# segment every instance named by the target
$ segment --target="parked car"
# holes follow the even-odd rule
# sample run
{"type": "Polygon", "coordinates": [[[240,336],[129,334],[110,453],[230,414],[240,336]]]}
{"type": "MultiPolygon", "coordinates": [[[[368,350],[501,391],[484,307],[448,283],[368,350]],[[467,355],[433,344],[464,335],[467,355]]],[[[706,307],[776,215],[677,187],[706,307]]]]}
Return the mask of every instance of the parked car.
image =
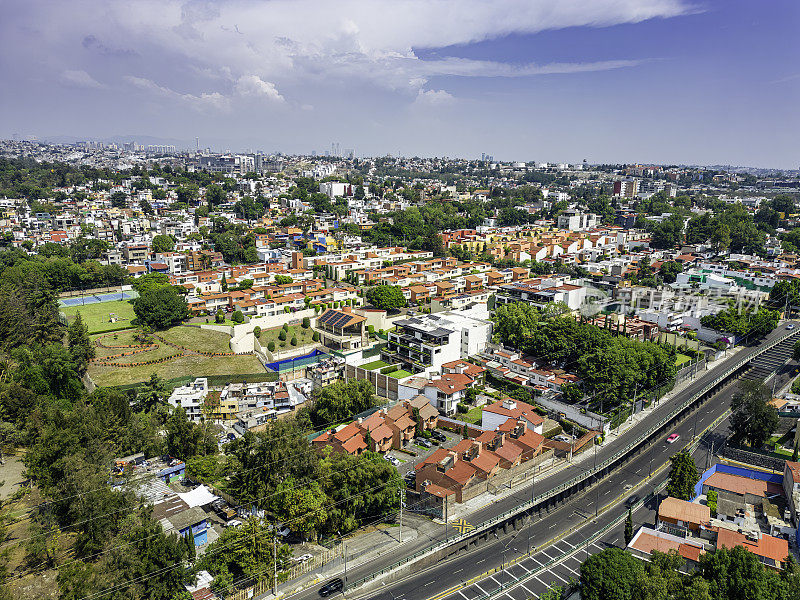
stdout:
{"type": "Polygon", "coordinates": [[[672,433],[666,440],[666,443],[671,444],[678,440],[680,436],[676,433],[672,433]]]}
{"type": "Polygon", "coordinates": [[[238,527],[242,525],[242,521],[234,519],[230,521],[228,521],[225,525],[225,527],[230,528],[234,528],[238,527]]]}
{"type": "Polygon", "coordinates": [[[295,558],[294,560],[299,563],[303,563],[313,558],[313,554],[307,553],[295,558]]]}
{"type": "Polygon", "coordinates": [[[431,435],[434,440],[441,442],[446,442],[447,438],[445,434],[437,430],[433,430],[431,435]]]}
{"type": "Polygon", "coordinates": [[[788,324],[786,327],[787,330],[791,330],[795,328],[795,325],[793,324],[788,324]]]}
{"type": "Polygon", "coordinates": [[[395,466],[397,466],[401,463],[398,459],[393,456],[389,455],[385,455],[384,458],[391,464],[395,466]]]}
{"type": "Polygon", "coordinates": [[[277,529],[277,534],[283,537],[288,537],[291,533],[290,529],[286,526],[282,526],[277,529]]]}
{"type": "Polygon", "coordinates": [[[320,588],[318,592],[321,597],[326,597],[332,594],[344,590],[344,583],[341,578],[337,578],[330,581],[320,588]]]}
{"type": "Polygon", "coordinates": [[[426,448],[430,448],[432,447],[432,443],[428,440],[424,438],[420,437],[416,438],[415,437],[415,442],[420,445],[426,448]]]}

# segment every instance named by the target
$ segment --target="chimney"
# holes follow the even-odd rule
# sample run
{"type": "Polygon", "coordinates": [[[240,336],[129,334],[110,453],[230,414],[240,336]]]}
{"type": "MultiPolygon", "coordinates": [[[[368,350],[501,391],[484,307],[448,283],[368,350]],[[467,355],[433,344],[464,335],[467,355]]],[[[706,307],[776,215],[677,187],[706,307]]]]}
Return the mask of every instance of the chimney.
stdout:
{"type": "Polygon", "coordinates": [[[505,398],[507,399],[503,400],[502,406],[504,409],[511,410],[515,410],[517,406],[516,401],[515,401],[511,398],[505,398]]]}
{"type": "Polygon", "coordinates": [[[344,306],[342,309],[343,312],[348,313],[352,313],[352,308],[349,306],[344,306]]]}

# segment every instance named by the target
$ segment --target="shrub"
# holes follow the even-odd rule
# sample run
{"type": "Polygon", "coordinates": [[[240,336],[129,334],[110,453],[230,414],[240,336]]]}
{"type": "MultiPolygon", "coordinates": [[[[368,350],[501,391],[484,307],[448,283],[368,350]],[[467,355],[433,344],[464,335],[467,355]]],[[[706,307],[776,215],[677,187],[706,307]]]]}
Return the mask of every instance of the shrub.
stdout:
{"type": "Polygon", "coordinates": [[[713,517],[717,517],[717,505],[718,495],[716,491],[710,490],[707,495],[707,505],[713,517]]]}
{"type": "Polygon", "coordinates": [[[374,326],[372,325],[368,325],[367,328],[368,333],[370,336],[374,336],[375,330],[374,326]]]}
{"type": "Polygon", "coordinates": [[[308,317],[304,317],[302,321],[302,326],[304,329],[308,329],[310,326],[310,318],[308,317]]]}
{"type": "Polygon", "coordinates": [[[289,313],[290,311],[290,307],[285,305],[284,310],[285,313],[289,313]]]}
{"type": "Polygon", "coordinates": [[[467,404],[458,401],[457,406],[457,412],[461,413],[465,413],[469,412],[470,408],[467,404]]]}
{"type": "Polygon", "coordinates": [[[254,334],[256,338],[260,338],[262,331],[262,330],[260,326],[255,326],[253,330],[253,334],[254,334]]]}
{"type": "Polygon", "coordinates": [[[276,347],[274,341],[270,341],[267,346],[267,347],[270,352],[274,352],[276,347]]]}
{"type": "Polygon", "coordinates": [[[292,346],[296,346],[298,345],[298,341],[296,336],[293,336],[290,342],[292,346]]]}
{"type": "Polygon", "coordinates": [[[216,313],[215,318],[216,323],[223,323],[225,319],[224,311],[220,310],[219,309],[216,313]]]}
{"type": "Polygon", "coordinates": [[[287,323],[284,323],[282,327],[282,330],[287,332],[289,331],[289,327],[287,323]]]}
{"type": "Polygon", "coordinates": [[[315,331],[312,336],[312,340],[315,342],[318,342],[320,338],[319,333],[315,331]]]}
{"type": "Polygon", "coordinates": [[[320,309],[321,311],[321,306],[319,304],[315,304],[317,305],[314,305],[314,309],[315,313],[319,313],[320,309]]]}
{"type": "Polygon", "coordinates": [[[281,329],[279,333],[279,340],[284,341],[287,339],[287,335],[286,330],[282,329],[281,329]]]}
{"type": "Polygon", "coordinates": [[[231,319],[234,322],[240,324],[244,322],[244,317],[243,313],[239,310],[237,310],[233,312],[231,319]]]}

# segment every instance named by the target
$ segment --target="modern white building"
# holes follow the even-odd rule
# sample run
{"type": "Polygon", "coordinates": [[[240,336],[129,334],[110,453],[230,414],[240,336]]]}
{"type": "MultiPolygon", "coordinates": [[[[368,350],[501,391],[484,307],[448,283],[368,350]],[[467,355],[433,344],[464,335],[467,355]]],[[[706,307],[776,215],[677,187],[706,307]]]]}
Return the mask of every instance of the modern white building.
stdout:
{"type": "Polygon", "coordinates": [[[446,363],[478,354],[484,349],[492,334],[492,323],[474,311],[454,311],[427,315],[421,315],[401,320],[395,321],[396,330],[389,333],[387,346],[382,352],[383,360],[394,363],[402,362],[411,373],[441,373],[441,366],[446,363]]]}
{"type": "Polygon", "coordinates": [[[184,409],[189,420],[194,421],[200,421],[202,414],[202,405],[208,394],[208,382],[206,378],[196,378],[193,382],[177,388],[173,391],[168,400],[169,404],[176,408],[180,407],[184,409]]]}

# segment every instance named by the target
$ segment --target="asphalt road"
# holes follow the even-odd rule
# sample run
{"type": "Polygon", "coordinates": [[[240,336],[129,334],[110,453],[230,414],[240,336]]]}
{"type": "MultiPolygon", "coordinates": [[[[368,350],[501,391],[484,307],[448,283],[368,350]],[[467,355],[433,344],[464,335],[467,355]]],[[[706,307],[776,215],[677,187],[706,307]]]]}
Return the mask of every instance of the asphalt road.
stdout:
{"type": "MultiPolygon", "coordinates": [[[[528,537],[532,548],[541,545],[585,518],[594,518],[595,507],[602,507],[622,492],[627,484],[638,483],[648,474],[651,467],[655,469],[689,442],[694,431],[701,431],[726,411],[736,383],[733,381],[673,429],[681,436],[678,443],[667,445],[665,440],[670,431],[658,437],[648,449],[615,470],[595,486],[575,496],[549,512],[542,511],[532,525],[519,531],[512,544],[502,551],[512,532],[496,540],[479,544],[475,549],[425,571],[415,573],[409,581],[385,586],[372,595],[366,589],[353,594],[370,598],[420,599],[433,597],[464,580],[501,565],[506,560],[511,560],[513,551],[517,556],[528,551],[528,537]]],[[[713,370],[700,373],[696,380],[669,401],[663,401],[636,426],[623,433],[611,443],[597,449],[597,463],[601,462],[615,453],[691,395],[697,392],[725,369],[725,365],[719,365],[713,370]]],[[[471,514],[467,519],[472,523],[477,523],[511,509],[530,498],[531,486],[527,485],[492,504],[471,514]]],[[[394,563],[402,556],[399,552],[388,552],[363,565],[348,570],[348,582],[356,581],[394,563]]],[[[536,495],[569,481],[585,467],[584,462],[536,480],[536,495]]],[[[782,324],[757,346],[743,349],[725,361],[739,361],[756,352],[761,345],[793,333],[782,324]]],[[[438,534],[421,536],[412,542],[403,545],[402,551],[405,556],[444,538],[445,529],[444,525],[438,534]]],[[[317,597],[315,588],[289,596],[298,600],[317,597]]],[[[719,434],[719,440],[710,439],[717,447],[725,436],[719,434]]],[[[612,519],[612,515],[604,518],[604,523],[612,519]]]]}
{"type": "MultiPolygon", "coordinates": [[[[669,457],[680,451],[691,442],[694,431],[704,432],[693,456],[700,472],[715,463],[711,448],[718,448],[728,435],[728,418],[724,418],[712,429],[705,432],[727,409],[737,389],[738,380],[732,381],[671,431],[680,435],[678,443],[666,444],[667,433],[661,436],[643,452],[590,488],[549,512],[544,511],[529,524],[479,543],[474,549],[392,584],[373,584],[370,591],[353,594],[371,600],[475,600],[515,581],[554,559],[577,548],[583,548],[580,552],[500,596],[514,600],[526,600],[540,595],[553,585],[565,585],[571,578],[578,579],[580,565],[588,555],[612,546],[624,548],[624,520],[587,546],[583,542],[588,536],[627,511],[625,501],[634,496],[644,499],[667,476],[669,457]],[[502,570],[462,589],[459,584],[498,567],[502,570]],[[535,549],[576,526],[576,530],[539,551],[535,549]],[[651,469],[655,476],[641,487],[635,487],[650,477],[651,469]],[[596,508],[601,511],[599,518],[594,517],[596,508]],[[503,569],[505,565],[514,561],[514,566],[503,569]]],[[[634,530],[643,524],[654,525],[658,500],[653,498],[633,513],[634,530]]],[[[784,374],[777,385],[785,384],[791,376],[784,374]]]]}

